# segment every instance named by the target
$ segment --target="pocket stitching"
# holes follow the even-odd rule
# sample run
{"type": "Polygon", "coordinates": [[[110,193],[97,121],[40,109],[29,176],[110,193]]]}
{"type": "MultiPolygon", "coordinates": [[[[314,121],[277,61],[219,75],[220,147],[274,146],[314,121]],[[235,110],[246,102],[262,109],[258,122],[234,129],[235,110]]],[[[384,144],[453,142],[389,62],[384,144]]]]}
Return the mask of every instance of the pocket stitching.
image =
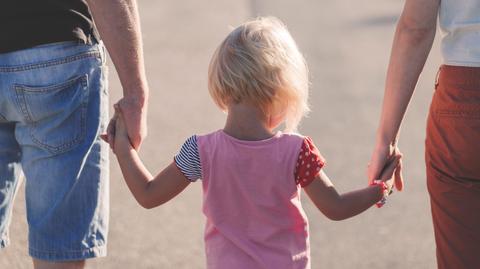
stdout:
{"type": "Polygon", "coordinates": [[[438,116],[449,117],[459,118],[472,119],[480,118],[480,110],[458,110],[460,111],[453,110],[443,109],[439,109],[433,112],[438,116]]]}
{"type": "Polygon", "coordinates": [[[30,132],[30,136],[33,142],[45,148],[54,154],[65,152],[69,148],[83,140],[86,134],[86,121],[88,93],[88,77],[86,73],[85,75],[75,77],[67,81],[60,84],[44,87],[38,87],[38,88],[15,84],[14,87],[17,98],[17,103],[21,109],[28,123],[33,124],[29,128],[30,132]],[[78,82],[80,82],[83,93],[82,94],[80,109],[80,134],[70,141],[57,146],[48,145],[36,138],[33,133],[37,124],[34,120],[28,108],[26,99],[24,93],[43,93],[55,90],[65,89],[73,85],[78,82]]]}
{"type": "Polygon", "coordinates": [[[16,102],[22,112],[22,113],[24,117],[28,123],[32,123],[33,121],[31,117],[30,116],[31,113],[28,110],[26,103],[25,95],[22,94],[21,89],[20,87],[16,87],[19,85],[14,85],[14,87],[16,95],[16,102]]]}
{"type": "Polygon", "coordinates": [[[86,75],[81,75],[83,76],[77,76],[64,82],[60,84],[53,85],[42,87],[34,87],[16,84],[14,86],[17,90],[17,88],[23,90],[24,92],[35,93],[43,93],[56,90],[60,90],[68,87],[80,81],[83,87],[87,86],[86,75]]]}

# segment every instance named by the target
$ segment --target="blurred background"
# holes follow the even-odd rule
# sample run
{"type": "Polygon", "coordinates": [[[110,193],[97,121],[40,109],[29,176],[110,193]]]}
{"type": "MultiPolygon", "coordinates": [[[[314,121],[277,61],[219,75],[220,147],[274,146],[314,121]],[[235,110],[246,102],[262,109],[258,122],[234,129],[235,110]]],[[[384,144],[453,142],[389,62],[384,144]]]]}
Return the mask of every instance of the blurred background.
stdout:
{"type": "MultiPolygon", "coordinates": [[[[315,1],[261,0],[211,1],[141,0],[139,4],[143,32],[146,66],[151,92],[148,122],[149,134],[141,150],[141,157],[154,174],[171,162],[173,156],[187,137],[212,131],[223,127],[225,115],[215,107],[207,92],[207,68],[212,52],[233,27],[252,17],[270,15],[278,17],[287,25],[309,64],[311,80],[311,114],[303,120],[299,130],[302,134],[311,136],[328,162],[325,170],[341,193],[363,187],[367,184],[366,167],[372,151],[381,104],[385,76],[395,25],[404,3],[398,0],[315,1]]],[[[424,141],[427,110],[433,90],[435,76],[440,60],[436,41],[403,125],[400,146],[404,154],[405,191],[392,196],[382,209],[372,208],[358,217],[340,222],[330,221],[320,213],[304,195],[304,206],[310,221],[312,268],[342,269],[347,268],[436,268],[434,239],[424,169],[424,141]]],[[[158,208],[147,210],[137,205],[123,181],[116,160],[111,160],[111,212],[108,257],[88,261],[88,268],[205,268],[203,245],[204,218],[201,212],[201,183],[192,184],[174,200],[158,208]]],[[[10,230],[12,245],[0,253],[0,268],[32,268],[31,261],[27,254],[27,232],[23,186],[17,196],[10,230]]],[[[110,61],[110,91],[112,104],[121,97],[121,87],[110,61]]]]}

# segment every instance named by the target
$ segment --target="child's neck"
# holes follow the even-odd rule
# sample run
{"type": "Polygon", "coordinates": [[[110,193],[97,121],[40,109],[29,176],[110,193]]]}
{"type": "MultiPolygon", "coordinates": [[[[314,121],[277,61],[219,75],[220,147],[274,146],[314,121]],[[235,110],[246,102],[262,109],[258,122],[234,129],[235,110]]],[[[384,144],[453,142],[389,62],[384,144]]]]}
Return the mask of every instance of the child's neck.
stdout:
{"type": "Polygon", "coordinates": [[[227,120],[224,128],[224,132],[231,136],[241,140],[254,141],[262,140],[267,139],[274,136],[273,129],[269,128],[266,123],[267,121],[264,117],[263,113],[257,109],[250,105],[244,104],[235,104],[229,106],[227,120]]]}

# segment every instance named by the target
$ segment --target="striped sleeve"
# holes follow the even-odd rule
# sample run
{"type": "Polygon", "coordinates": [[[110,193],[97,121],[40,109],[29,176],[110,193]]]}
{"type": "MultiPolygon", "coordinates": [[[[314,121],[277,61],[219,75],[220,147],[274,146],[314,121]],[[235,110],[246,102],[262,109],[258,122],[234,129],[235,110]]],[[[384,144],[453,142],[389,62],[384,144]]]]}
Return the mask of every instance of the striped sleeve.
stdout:
{"type": "Polygon", "coordinates": [[[185,141],[180,150],[178,154],[174,156],[174,160],[176,164],[179,169],[185,176],[189,180],[193,182],[201,178],[202,173],[199,153],[198,151],[197,136],[193,135],[185,141]]]}

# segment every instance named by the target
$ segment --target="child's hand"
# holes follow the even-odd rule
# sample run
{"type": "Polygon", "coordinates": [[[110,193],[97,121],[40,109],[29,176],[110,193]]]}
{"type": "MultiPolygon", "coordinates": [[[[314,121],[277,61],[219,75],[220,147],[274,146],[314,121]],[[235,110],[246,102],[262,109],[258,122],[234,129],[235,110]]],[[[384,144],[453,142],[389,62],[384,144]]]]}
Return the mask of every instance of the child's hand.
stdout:
{"type": "Polygon", "coordinates": [[[106,133],[100,135],[100,138],[110,145],[110,147],[113,151],[115,132],[115,128],[116,120],[118,116],[119,115],[115,112],[114,116],[111,118],[107,127],[106,133]]]}
{"type": "Polygon", "coordinates": [[[396,169],[400,169],[401,165],[401,162],[402,154],[398,152],[395,152],[395,155],[389,160],[387,165],[386,165],[382,171],[378,180],[385,182],[390,190],[392,189],[395,182],[394,181],[394,176],[396,169]]]}
{"type": "MultiPolygon", "coordinates": [[[[368,172],[369,183],[371,183],[375,180],[377,180],[381,177],[382,171],[384,171],[389,162],[393,160],[394,156],[401,153],[396,145],[390,145],[386,146],[376,146],[371,158],[369,165],[368,163],[368,167],[367,174],[368,172]]],[[[404,181],[402,173],[402,163],[401,161],[397,167],[396,166],[394,177],[394,182],[395,188],[399,191],[403,191],[403,181],[404,181]]]]}
{"type": "Polygon", "coordinates": [[[110,146],[115,154],[122,150],[129,150],[132,146],[129,138],[125,124],[124,116],[122,111],[120,107],[116,104],[114,105],[115,113],[110,122],[107,129],[107,134],[102,134],[101,137],[105,142],[109,143],[110,146]]]}
{"type": "Polygon", "coordinates": [[[113,147],[114,152],[116,155],[118,151],[126,149],[128,150],[133,147],[132,146],[131,142],[128,135],[127,129],[125,123],[124,115],[122,110],[118,104],[114,105],[115,110],[115,114],[117,115],[115,123],[114,141],[113,142],[114,146],[113,147]]]}

